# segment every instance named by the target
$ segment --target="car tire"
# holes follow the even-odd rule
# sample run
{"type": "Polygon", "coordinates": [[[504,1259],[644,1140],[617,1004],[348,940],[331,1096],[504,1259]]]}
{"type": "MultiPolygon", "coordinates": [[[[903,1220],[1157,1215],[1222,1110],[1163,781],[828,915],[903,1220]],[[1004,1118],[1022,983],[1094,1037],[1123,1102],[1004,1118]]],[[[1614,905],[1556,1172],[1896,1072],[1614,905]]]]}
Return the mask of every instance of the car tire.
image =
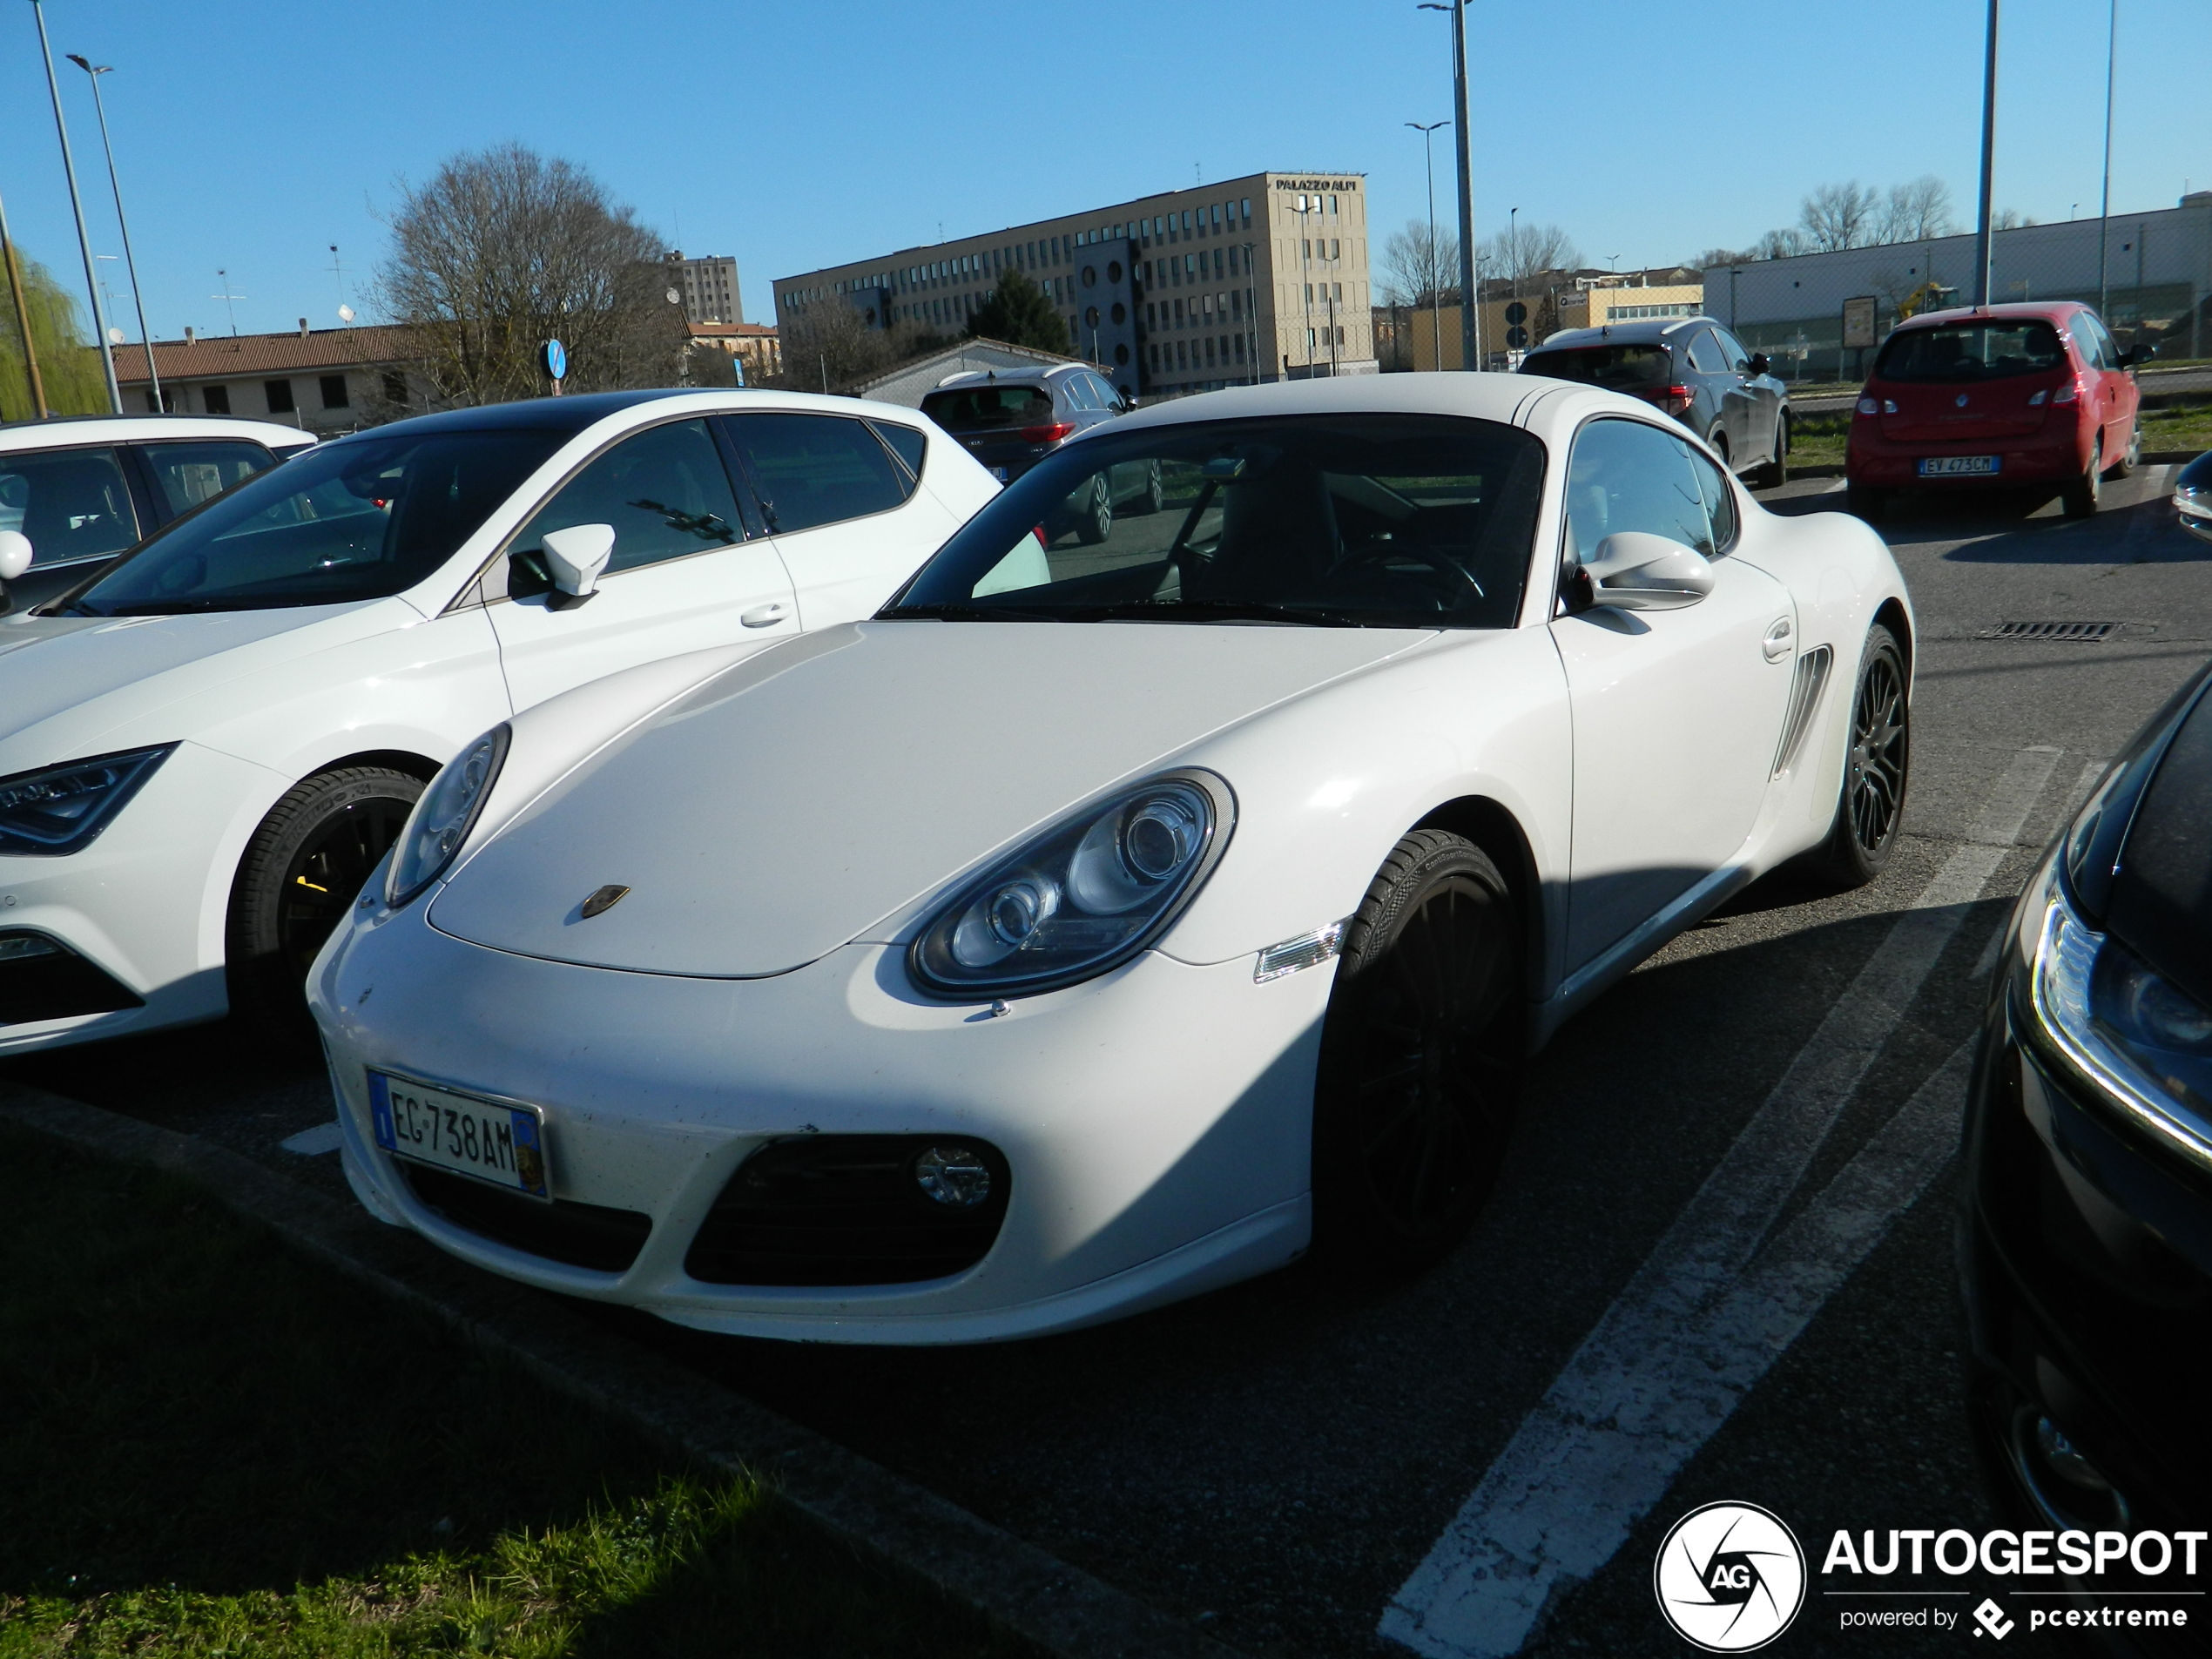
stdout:
{"type": "Polygon", "coordinates": [[[1777,419],[1773,450],[1770,461],[1757,470],[1750,481],[1754,488],[1776,488],[1788,482],[1789,423],[1786,415],[1777,419]]]}
{"type": "Polygon", "coordinates": [[[1889,628],[1878,623],[1869,629],[1861,653],[1850,713],[1849,745],[1834,817],[1828,837],[1811,858],[1816,872],[1839,888],[1858,887],[1874,880],[1887,867],[1894,853],[1910,779],[1910,706],[1904,651],[1889,628]]]}
{"type": "Polygon", "coordinates": [[[390,768],[362,766],[341,768],[311,776],[286,793],[266,814],[249,843],[233,883],[226,933],[227,975],[233,1011],[259,1024],[305,1030],[307,1017],[302,993],[308,969],[326,939],[347,914],[359,891],[394,843],[425,786],[421,779],[390,768]]]}
{"type": "Polygon", "coordinates": [[[1890,492],[1880,489],[1849,483],[1846,490],[1845,510],[1870,524],[1879,522],[1885,515],[1890,504],[1890,492]]]}
{"type": "Polygon", "coordinates": [[[1103,473],[1095,476],[1092,500],[1088,509],[1079,515],[1076,525],[1079,542],[1086,545],[1098,545],[1106,542],[1110,533],[1113,519],[1113,505],[1110,489],[1103,473]]]}
{"type": "Polygon", "coordinates": [[[1153,515],[1159,512],[1164,505],[1164,486],[1163,472],[1158,462],[1155,461],[1148,463],[1148,473],[1144,486],[1133,498],[1126,509],[1131,516],[1153,515]]]}
{"type": "Polygon", "coordinates": [[[1365,1269],[1397,1272],[1422,1267],[1446,1254],[1471,1228],[1494,1183],[1514,1118],[1524,1049],[1521,925],[1510,889],[1492,859],[1468,840],[1440,830],[1418,830],[1402,838],[1378,872],[1346,928],[1323,1031],[1314,1106],[1312,1184],[1318,1253],[1365,1269]]]}
{"type": "Polygon", "coordinates": [[[1709,445],[1720,460],[1725,469],[1733,472],[1733,462],[1725,432],[1722,428],[1716,426],[1708,435],[1709,445]]]}
{"type": "Polygon", "coordinates": [[[2064,486],[2060,496],[2064,517],[2075,520],[2092,518],[2099,511],[2101,497],[2102,462],[2101,435],[2093,444],[2092,455],[2082,475],[2064,486]]]}
{"type": "Polygon", "coordinates": [[[2141,461],[2141,423],[2139,415],[2131,424],[2129,441],[2119,459],[2106,472],[2106,477],[2115,480],[2129,477],[2138,469],[2141,461]]]}

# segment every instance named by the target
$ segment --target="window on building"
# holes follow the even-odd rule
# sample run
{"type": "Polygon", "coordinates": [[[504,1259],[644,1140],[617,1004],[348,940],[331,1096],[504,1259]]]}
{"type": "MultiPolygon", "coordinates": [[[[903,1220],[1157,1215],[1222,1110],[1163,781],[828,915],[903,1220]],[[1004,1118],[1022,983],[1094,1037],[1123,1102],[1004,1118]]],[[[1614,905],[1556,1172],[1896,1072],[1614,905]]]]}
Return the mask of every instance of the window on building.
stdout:
{"type": "Polygon", "coordinates": [[[231,412],[229,389],[226,385],[207,385],[201,389],[204,411],[208,414],[228,415],[231,412]]]}
{"type": "Polygon", "coordinates": [[[1242,334],[1232,337],[1235,361],[1240,365],[1245,362],[1245,342],[1244,338],[1242,334]]]}
{"type": "Polygon", "coordinates": [[[1251,203],[1250,199],[1243,199],[1241,203],[1242,212],[1241,216],[1244,222],[1248,226],[1251,217],[1251,203]]]}
{"type": "Polygon", "coordinates": [[[346,379],[343,374],[324,375],[319,379],[322,407],[326,409],[339,409],[349,407],[349,398],[346,379]]]}

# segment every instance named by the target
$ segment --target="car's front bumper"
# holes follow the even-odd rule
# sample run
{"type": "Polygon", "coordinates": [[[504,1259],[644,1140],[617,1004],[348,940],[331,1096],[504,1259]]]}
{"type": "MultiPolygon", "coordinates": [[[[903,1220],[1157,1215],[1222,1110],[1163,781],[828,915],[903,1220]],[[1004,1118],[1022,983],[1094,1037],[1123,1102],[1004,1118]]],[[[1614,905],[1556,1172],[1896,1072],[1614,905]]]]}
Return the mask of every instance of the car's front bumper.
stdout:
{"type": "Polygon", "coordinates": [[[869,1343],[956,1343],[1043,1334],[1128,1313],[1285,1264],[1307,1244],[1312,1075],[1332,966],[1256,984],[1251,958],[1197,968],[1151,951],[1102,980],[1007,1005],[936,1003],[909,988],[900,949],[854,943],[800,969],[763,980],[711,980],[583,968],[487,949],[437,932],[421,901],[397,914],[364,909],[319,961],[308,990],[331,1059],[348,1175],[369,1207],[482,1267],[545,1288],[638,1307],[678,1322],[728,1333],[869,1343]],[[922,1283],[846,1286],[709,1285],[686,1273],[686,1252],[732,1175],[765,1143],[819,1134],[970,1136],[997,1148],[1011,1171],[1011,1197],[995,1244],[972,1268],[922,1283]],[[371,1066],[462,1092],[503,1096],[543,1109],[552,1195],[565,1203],[651,1217],[651,1231],[627,1268],[605,1271],[567,1264],[462,1225],[422,1201],[398,1162],[375,1145],[365,1080],[371,1066]]]}

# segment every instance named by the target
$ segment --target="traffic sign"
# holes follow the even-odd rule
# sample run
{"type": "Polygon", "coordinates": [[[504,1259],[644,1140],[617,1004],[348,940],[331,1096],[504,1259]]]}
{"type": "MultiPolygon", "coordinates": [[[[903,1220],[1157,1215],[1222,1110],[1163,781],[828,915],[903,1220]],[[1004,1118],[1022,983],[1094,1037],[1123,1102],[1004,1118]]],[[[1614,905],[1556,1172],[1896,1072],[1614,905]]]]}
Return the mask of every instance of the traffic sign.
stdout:
{"type": "MultiPolygon", "coordinates": [[[[1507,334],[1507,342],[1509,347],[1517,349],[1525,347],[1528,342],[1528,334],[1526,328],[1517,325],[1508,328],[1507,334]]],[[[1512,309],[1521,309],[1516,307],[1512,309]]]]}
{"type": "Polygon", "coordinates": [[[541,366],[548,377],[557,383],[564,379],[567,368],[567,359],[564,347],[558,339],[545,341],[540,351],[541,366]]]}
{"type": "Polygon", "coordinates": [[[1505,320],[1510,325],[1518,326],[1525,323],[1527,319],[1527,307],[1521,302],[1515,300],[1508,304],[1504,312],[1505,320]]]}

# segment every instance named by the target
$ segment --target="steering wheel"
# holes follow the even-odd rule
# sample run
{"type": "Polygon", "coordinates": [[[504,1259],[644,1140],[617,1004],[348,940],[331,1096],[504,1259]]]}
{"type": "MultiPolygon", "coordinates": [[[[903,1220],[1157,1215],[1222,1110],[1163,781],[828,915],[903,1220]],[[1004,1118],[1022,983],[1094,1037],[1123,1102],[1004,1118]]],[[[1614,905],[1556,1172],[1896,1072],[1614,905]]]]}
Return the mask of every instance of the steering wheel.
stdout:
{"type": "Polygon", "coordinates": [[[1471,596],[1478,602],[1487,597],[1480,585],[1468,570],[1444,552],[1416,543],[1378,540],[1352,550],[1327,573],[1331,582],[1343,574],[1392,558],[1410,558],[1424,565],[1462,592],[1438,596],[1440,610],[1452,610],[1471,596]]]}

